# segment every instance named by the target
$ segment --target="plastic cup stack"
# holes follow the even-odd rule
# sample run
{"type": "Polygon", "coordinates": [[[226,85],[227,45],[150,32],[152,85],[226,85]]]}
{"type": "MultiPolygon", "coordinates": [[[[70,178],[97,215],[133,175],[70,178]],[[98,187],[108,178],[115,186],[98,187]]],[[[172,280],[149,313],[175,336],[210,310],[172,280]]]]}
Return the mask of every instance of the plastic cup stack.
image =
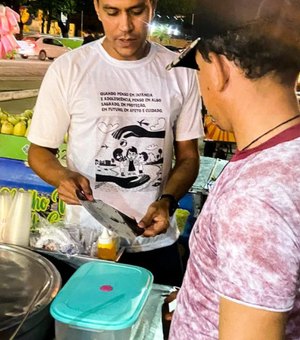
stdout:
{"type": "Polygon", "coordinates": [[[3,238],[4,231],[6,227],[9,214],[9,212],[12,202],[12,198],[11,194],[6,192],[2,192],[1,194],[0,192],[0,241],[2,242],[4,241],[3,238]]]}
{"type": "Polygon", "coordinates": [[[31,217],[32,195],[30,192],[17,191],[12,201],[3,235],[3,242],[23,246],[28,246],[29,242],[31,222],[31,217]]]}

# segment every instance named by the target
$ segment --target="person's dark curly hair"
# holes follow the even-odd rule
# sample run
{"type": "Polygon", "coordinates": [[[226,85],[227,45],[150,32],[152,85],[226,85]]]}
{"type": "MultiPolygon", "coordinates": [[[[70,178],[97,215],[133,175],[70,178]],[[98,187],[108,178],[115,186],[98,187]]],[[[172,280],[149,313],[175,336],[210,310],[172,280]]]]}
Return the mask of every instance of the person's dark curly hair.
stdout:
{"type": "Polygon", "coordinates": [[[295,75],[300,71],[300,21],[297,30],[294,26],[294,31],[287,25],[276,31],[276,25],[267,21],[261,22],[256,21],[241,28],[228,31],[225,34],[216,36],[212,38],[200,40],[198,48],[204,59],[209,62],[209,52],[213,52],[226,56],[228,60],[232,61],[243,70],[246,77],[250,79],[255,79],[260,78],[267,74],[272,73],[276,74],[281,82],[288,84],[295,79],[295,75]]]}

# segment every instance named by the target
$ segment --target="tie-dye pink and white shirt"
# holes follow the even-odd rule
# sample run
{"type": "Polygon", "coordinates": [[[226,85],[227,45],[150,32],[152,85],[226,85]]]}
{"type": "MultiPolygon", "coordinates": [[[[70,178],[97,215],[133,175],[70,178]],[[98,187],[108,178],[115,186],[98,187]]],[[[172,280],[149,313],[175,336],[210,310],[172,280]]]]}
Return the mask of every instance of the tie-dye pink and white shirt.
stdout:
{"type": "Polygon", "coordinates": [[[300,339],[300,194],[300,124],[285,131],[256,148],[237,153],[228,164],[213,188],[193,229],[190,241],[191,253],[182,287],[178,295],[177,307],[173,316],[169,340],[205,340],[218,339],[219,307],[219,298],[223,297],[247,306],[278,312],[288,312],[288,321],[286,329],[286,339],[300,339]]]}

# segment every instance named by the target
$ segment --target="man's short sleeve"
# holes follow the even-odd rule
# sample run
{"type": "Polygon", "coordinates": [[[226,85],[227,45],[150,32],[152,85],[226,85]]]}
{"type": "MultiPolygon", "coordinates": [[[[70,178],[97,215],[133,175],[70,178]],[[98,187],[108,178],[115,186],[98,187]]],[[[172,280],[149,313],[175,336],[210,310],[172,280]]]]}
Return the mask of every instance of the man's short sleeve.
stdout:
{"type": "Polygon", "coordinates": [[[182,108],[181,112],[178,118],[176,126],[176,132],[175,137],[176,141],[181,141],[194,139],[198,138],[202,138],[204,135],[204,131],[202,117],[201,109],[202,107],[201,102],[201,98],[199,92],[199,88],[195,71],[189,70],[188,71],[189,86],[186,94],[185,92],[182,108]]]}
{"type": "Polygon", "coordinates": [[[257,197],[250,196],[244,193],[231,193],[230,197],[224,197],[224,203],[220,202],[216,220],[218,224],[217,228],[216,249],[218,256],[218,276],[215,289],[220,295],[254,307],[278,311],[286,311],[292,309],[296,293],[296,286],[299,273],[298,245],[296,233],[279,213],[266,202],[257,197]]]}

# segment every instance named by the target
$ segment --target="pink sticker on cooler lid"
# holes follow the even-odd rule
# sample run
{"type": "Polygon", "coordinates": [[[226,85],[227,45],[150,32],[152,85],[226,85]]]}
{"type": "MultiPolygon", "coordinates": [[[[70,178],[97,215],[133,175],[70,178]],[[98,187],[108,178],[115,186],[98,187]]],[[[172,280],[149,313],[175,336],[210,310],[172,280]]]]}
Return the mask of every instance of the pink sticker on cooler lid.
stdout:
{"type": "Polygon", "coordinates": [[[113,287],[110,285],[102,285],[101,287],[100,285],[100,290],[105,292],[109,292],[113,290],[113,287]]]}

